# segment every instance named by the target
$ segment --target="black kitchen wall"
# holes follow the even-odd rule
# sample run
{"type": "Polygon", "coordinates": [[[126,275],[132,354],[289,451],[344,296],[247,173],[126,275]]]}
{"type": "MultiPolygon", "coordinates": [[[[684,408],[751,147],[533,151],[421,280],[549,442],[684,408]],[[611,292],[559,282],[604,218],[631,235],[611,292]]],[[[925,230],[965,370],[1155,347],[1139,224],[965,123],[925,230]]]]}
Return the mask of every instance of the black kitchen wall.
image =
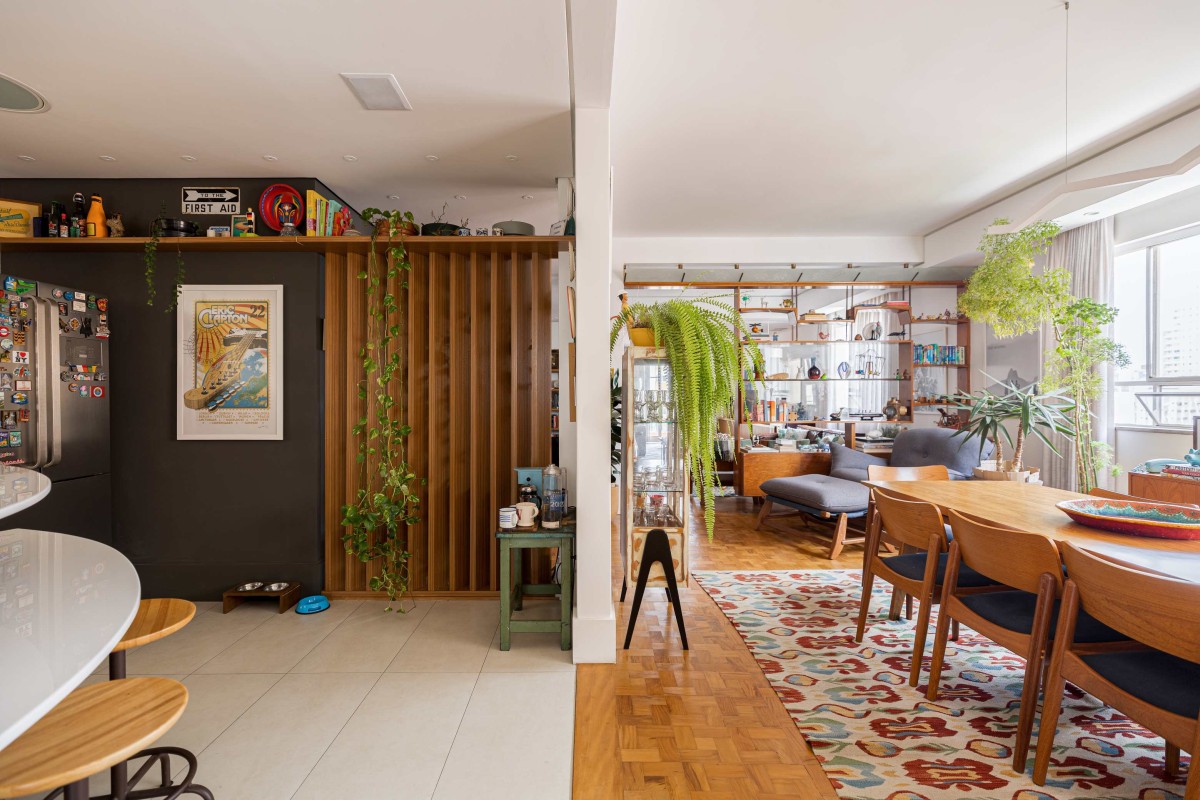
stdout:
{"type": "MultiPolygon", "coordinates": [[[[221,591],[245,580],[301,580],[306,592],[319,592],[323,582],[323,361],[320,325],[323,314],[323,257],[309,253],[184,253],[187,284],[284,284],[284,437],[282,441],[179,441],[175,440],[176,316],[164,310],[173,287],[176,259],[166,238],[159,247],[156,306],[147,306],[142,253],[0,253],[0,272],[65,285],[109,298],[111,327],[112,543],[138,567],[145,595],[217,600],[221,591]]],[[[320,187],[309,179],[104,180],[0,180],[0,196],[40,201],[69,200],[73,191],[104,194],[106,208],[123,210],[129,235],[141,235],[165,198],[170,213],[179,216],[179,188],[184,185],[237,185],[254,198],[271,182],[285,182],[300,191],[320,187]]],[[[196,217],[205,224],[219,224],[216,217],[196,217]]],[[[54,490],[41,504],[56,503],[54,490]]]]}

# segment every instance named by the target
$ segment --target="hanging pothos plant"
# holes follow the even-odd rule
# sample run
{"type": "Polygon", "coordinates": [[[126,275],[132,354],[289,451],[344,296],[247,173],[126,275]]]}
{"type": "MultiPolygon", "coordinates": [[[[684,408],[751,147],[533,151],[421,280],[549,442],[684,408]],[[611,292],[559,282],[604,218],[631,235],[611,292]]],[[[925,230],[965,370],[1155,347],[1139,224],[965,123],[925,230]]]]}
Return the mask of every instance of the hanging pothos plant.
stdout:
{"type": "Polygon", "coordinates": [[[729,304],[709,298],[673,299],[658,304],[636,304],[627,306],[614,318],[610,332],[610,353],[615,346],[623,326],[653,328],[655,346],[664,349],[670,368],[676,426],[686,453],[693,487],[702,497],[706,532],[711,541],[715,522],[714,489],[718,484],[715,444],[719,417],[730,415],[736,407],[742,374],[747,366],[757,375],[764,369],[762,356],[740,314],[729,304]]]}
{"type": "Polygon", "coordinates": [[[386,593],[392,603],[409,588],[407,528],[419,522],[418,480],[407,460],[406,441],[412,429],[405,423],[403,402],[404,366],[397,340],[402,332],[397,292],[407,287],[407,273],[411,268],[403,242],[403,232],[413,223],[412,213],[366,208],[362,215],[373,227],[366,269],[357,276],[363,283],[367,316],[366,341],[358,353],[363,374],[356,391],[367,410],[351,429],[358,443],[357,458],[361,471],[355,499],[342,507],[345,551],[364,563],[378,562],[379,574],[369,580],[369,589],[386,593]],[[386,258],[381,261],[376,248],[382,227],[387,236],[386,258]]]}
{"type": "MultiPolygon", "coordinates": [[[[144,277],[147,289],[147,305],[153,306],[156,298],[156,291],[155,280],[157,264],[157,253],[163,228],[163,223],[166,213],[166,206],[164,202],[160,207],[160,216],[151,222],[149,236],[144,246],[143,258],[144,266],[144,277]]],[[[176,309],[186,276],[184,261],[181,250],[177,243],[176,260],[176,270],[174,290],[170,301],[165,309],[165,313],[171,313],[176,309]]]]}

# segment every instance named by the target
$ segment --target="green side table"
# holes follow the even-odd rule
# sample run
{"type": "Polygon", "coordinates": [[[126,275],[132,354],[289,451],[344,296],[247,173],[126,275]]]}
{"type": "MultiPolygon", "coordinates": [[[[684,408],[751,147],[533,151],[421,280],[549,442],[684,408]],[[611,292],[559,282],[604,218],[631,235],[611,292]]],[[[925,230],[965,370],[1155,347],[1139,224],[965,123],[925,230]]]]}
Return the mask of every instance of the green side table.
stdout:
{"type": "Polygon", "coordinates": [[[572,642],[571,622],[573,596],[575,521],[567,520],[557,529],[543,529],[539,526],[528,528],[500,529],[495,533],[499,543],[500,591],[500,650],[510,651],[511,632],[559,632],[561,636],[561,650],[571,650],[572,642]],[[558,548],[560,552],[560,584],[523,584],[520,549],[558,548]],[[553,596],[561,593],[561,617],[556,620],[512,620],[512,611],[522,609],[524,596],[553,596]],[[514,563],[512,556],[515,549],[518,556],[514,563]]]}

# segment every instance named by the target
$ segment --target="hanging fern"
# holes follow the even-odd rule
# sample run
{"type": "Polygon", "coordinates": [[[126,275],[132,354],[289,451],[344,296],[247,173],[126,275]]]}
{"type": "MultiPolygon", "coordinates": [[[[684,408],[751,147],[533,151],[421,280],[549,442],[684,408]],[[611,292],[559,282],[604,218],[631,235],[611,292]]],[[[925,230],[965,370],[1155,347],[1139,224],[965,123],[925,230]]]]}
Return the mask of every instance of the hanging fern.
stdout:
{"type": "Polygon", "coordinates": [[[671,392],[675,406],[675,421],[687,458],[693,486],[703,501],[706,533],[711,541],[715,521],[714,488],[718,485],[715,446],[718,418],[732,413],[736,407],[739,382],[747,363],[756,375],[762,371],[762,355],[738,312],[730,304],[709,298],[674,299],[658,304],[637,304],[626,307],[614,318],[610,334],[610,354],[623,326],[633,323],[654,329],[656,347],[664,348],[671,371],[671,392]]]}

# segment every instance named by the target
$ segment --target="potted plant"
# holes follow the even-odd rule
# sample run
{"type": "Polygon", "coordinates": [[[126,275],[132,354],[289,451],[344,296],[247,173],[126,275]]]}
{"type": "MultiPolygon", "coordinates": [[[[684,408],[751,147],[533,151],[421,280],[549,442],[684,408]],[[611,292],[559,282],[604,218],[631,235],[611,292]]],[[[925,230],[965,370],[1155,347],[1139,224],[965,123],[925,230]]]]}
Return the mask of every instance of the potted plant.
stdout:
{"type": "MultiPolygon", "coordinates": [[[[630,341],[632,345],[642,347],[651,347],[655,345],[654,332],[648,317],[633,313],[632,309],[636,308],[628,303],[628,296],[625,292],[619,295],[622,310],[621,314],[625,319],[625,323],[630,341]]],[[[644,304],[638,304],[637,307],[646,308],[644,304]]]]}
{"type": "Polygon", "coordinates": [[[407,528],[419,522],[418,479],[407,460],[406,440],[412,431],[403,418],[404,362],[393,344],[400,331],[402,310],[396,294],[407,285],[406,274],[411,268],[402,239],[397,240],[403,222],[412,222],[412,212],[387,211],[367,207],[362,214],[373,225],[366,269],[357,276],[363,281],[367,319],[366,339],[358,354],[362,371],[356,392],[368,409],[350,430],[357,441],[357,460],[360,470],[354,498],[341,507],[345,551],[365,563],[378,562],[378,574],[370,578],[369,589],[384,592],[393,604],[409,587],[407,528]],[[377,242],[382,228],[387,232],[386,259],[379,260],[377,242]]]}
{"type": "Polygon", "coordinates": [[[671,371],[671,393],[675,406],[676,427],[688,456],[693,488],[702,498],[706,531],[711,540],[715,521],[714,489],[718,484],[714,443],[717,438],[718,418],[732,413],[738,398],[738,387],[747,362],[756,374],[763,370],[762,356],[757,344],[752,340],[740,314],[730,305],[711,298],[673,299],[657,304],[629,304],[623,295],[621,312],[614,317],[610,333],[610,352],[615,346],[622,329],[634,323],[653,332],[649,346],[663,349],[671,371]]]}
{"type": "MultiPolygon", "coordinates": [[[[979,249],[985,254],[982,264],[971,276],[959,301],[959,310],[973,319],[990,324],[998,337],[1005,338],[1032,332],[1048,325],[1054,342],[1045,346],[1044,389],[1062,391],[1072,404],[1073,453],[1075,458],[1075,488],[1086,493],[1098,485],[1100,471],[1111,463],[1111,446],[1093,439],[1090,408],[1104,390],[1099,368],[1107,362],[1122,367],[1130,362],[1123,347],[1105,335],[1105,328],[1115,320],[1117,309],[1089,298],[1078,298],[1070,293],[1071,272],[1051,264],[1035,275],[1035,257],[1045,253],[1061,228],[1054,222],[1040,221],[1012,233],[983,235],[979,249]]],[[[992,225],[1007,225],[1008,219],[996,219],[992,225]]]]}
{"type": "Polygon", "coordinates": [[[440,212],[431,212],[432,221],[421,226],[421,234],[427,236],[457,236],[458,232],[459,226],[442,221],[444,217],[449,203],[444,203],[443,207],[440,212]]]}
{"type": "Polygon", "coordinates": [[[953,436],[979,436],[981,454],[986,440],[995,442],[994,458],[982,461],[974,471],[975,477],[988,480],[1007,480],[1021,482],[1036,480],[1037,469],[1027,469],[1024,460],[1025,445],[1030,435],[1038,438],[1056,455],[1061,455],[1049,435],[1058,434],[1072,439],[1076,433],[1071,421],[1075,406],[1068,397],[1058,393],[1038,393],[1036,385],[1022,387],[1005,382],[1003,395],[984,390],[973,394],[959,394],[957,409],[967,412],[967,416],[953,436]],[[1011,461],[1004,458],[1004,441],[1014,448],[1011,461]],[[1017,423],[1015,440],[1007,425],[1010,421],[1017,423]]]}

